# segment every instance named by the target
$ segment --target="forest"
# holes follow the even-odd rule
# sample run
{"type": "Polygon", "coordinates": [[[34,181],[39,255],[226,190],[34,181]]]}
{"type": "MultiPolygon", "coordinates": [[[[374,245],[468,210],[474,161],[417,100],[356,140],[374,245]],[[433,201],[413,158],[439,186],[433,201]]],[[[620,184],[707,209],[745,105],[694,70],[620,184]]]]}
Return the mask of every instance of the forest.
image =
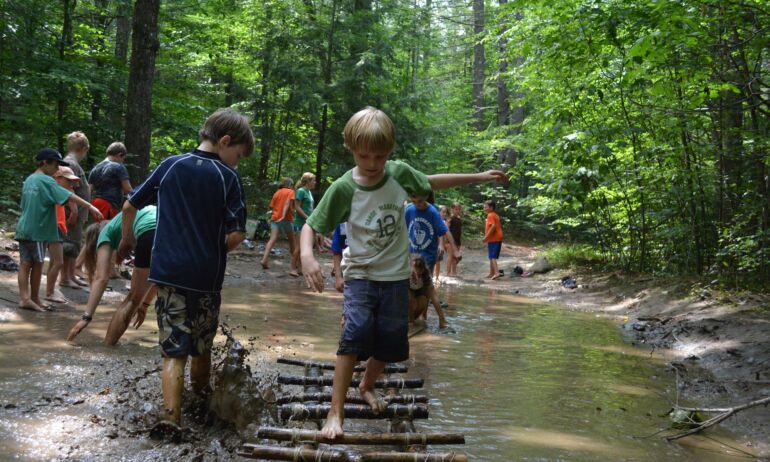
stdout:
{"type": "Polygon", "coordinates": [[[321,192],[353,164],[340,139],[344,122],[357,110],[370,104],[386,111],[397,125],[397,146],[393,155],[429,173],[504,168],[512,181],[507,185],[462,189],[439,196],[440,202],[459,201],[479,215],[481,198],[496,198],[507,229],[521,235],[565,242],[575,257],[625,270],[657,274],[704,276],[728,287],[767,287],[770,276],[770,7],[766,0],[465,0],[0,0],[0,197],[4,226],[15,223],[23,178],[34,170],[33,153],[47,145],[63,151],[67,132],[85,131],[92,145],[85,169],[100,161],[111,141],[125,141],[133,184],[138,184],[162,158],[194,149],[203,118],[219,107],[232,107],[250,116],[257,143],[253,156],[240,165],[252,217],[263,213],[278,179],[316,172],[321,192]]]}

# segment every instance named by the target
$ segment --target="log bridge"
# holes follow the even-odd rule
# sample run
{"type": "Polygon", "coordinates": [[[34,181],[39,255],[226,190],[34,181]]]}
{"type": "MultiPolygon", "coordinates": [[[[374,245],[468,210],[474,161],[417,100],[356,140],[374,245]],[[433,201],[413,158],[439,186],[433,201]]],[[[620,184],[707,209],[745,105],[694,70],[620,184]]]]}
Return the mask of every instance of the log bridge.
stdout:
{"type": "MultiPolygon", "coordinates": [[[[242,457],[266,460],[349,462],[400,462],[405,461],[450,462],[467,462],[467,455],[456,452],[427,452],[426,445],[458,445],[466,443],[464,435],[455,433],[416,433],[413,421],[417,419],[428,419],[428,396],[398,393],[403,390],[423,387],[424,380],[389,376],[377,381],[376,388],[385,390],[387,395],[381,398],[387,405],[386,410],[375,415],[369,406],[355,393],[348,393],[345,404],[345,419],[377,419],[390,420],[390,432],[384,433],[370,432],[347,432],[341,437],[331,440],[323,437],[318,430],[330,407],[331,393],[322,389],[332,386],[332,376],[323,376],[323,371],[334,371],[334,364],[283,358],[279,358],[278,363],[304,367],[304,376],[280,374],[277,383],[304,386],[304,392],[278,396],[279,416],[286,425],[307,422],[315,423],[317,429],[261,427],[256,436],[261,440],[276,440],[278,444],[244,444],[239,452],[242,457]],[[363,451],[360,446],[375,446],[377,450],[363,451]],[[386,451],[381,448],[392,446],[399,451],[386,451]]],[[[408,366],[401,364],[388,364],[385,374],[399,374],[408,372],[408,366]]],[[[350,387],[357,387],[361,380],[353,379],[350,387]]],[[[355,372],[362,372],[364,368],[358,365],[355,372]]]]}

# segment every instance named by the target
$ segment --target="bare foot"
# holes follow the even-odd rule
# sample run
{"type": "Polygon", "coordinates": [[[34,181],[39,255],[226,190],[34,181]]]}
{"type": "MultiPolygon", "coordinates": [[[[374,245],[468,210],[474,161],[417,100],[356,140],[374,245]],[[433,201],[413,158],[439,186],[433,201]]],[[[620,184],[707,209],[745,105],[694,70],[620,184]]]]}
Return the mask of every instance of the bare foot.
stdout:
{"type": "Polygon", "coordinates": [[[267,262],[263,261],[261,261],[261,264],[262,268],[266,270],[269,269],[267,262]]]}
{"type": "Polygon", "coordinates": [[[387,404],[378,397],[374,390],[370,389],[366,390],[362,389],[359,389],[360,394],[363,399],[370,405],[372,409],[374,414],[377,415],[386,409],[387,404]]]}
{"type": "Polygon", "coordinates": [[[498,274],[491,276],[491,280],[495,280],[499,279],[500,275],[498,274]]]}
{"type": "Polygon", "coordinates": [[[290,271],[288,274],[293,277],[299,277],[299,273],[298,273],[295,271],[290,271]]]}
{"type": "Polygon", "coordinates": [[[55,294],[46,295],[43,299],[52,303],[61,304],[67,304],[71,302],[65,297],[61,294],[53,293],[55,294]]]}
{"type": "Polygon", "coordinates": [[[337,415],[329,415],[321,431],[321,435],[326,438],[330,439],[334,439],[338,436],[343,436],[343,430],[342,428],[343,424],[343,418],[337,415]]]}
{"type": "Polygon", "coordinates": [[[46,310],[43,308],[38,304],[31,300],[27,300],[25,301],[20,301],[19,305],[17,306],[21,309],[25,309],[33,311],[43,312],[46,310]]]}

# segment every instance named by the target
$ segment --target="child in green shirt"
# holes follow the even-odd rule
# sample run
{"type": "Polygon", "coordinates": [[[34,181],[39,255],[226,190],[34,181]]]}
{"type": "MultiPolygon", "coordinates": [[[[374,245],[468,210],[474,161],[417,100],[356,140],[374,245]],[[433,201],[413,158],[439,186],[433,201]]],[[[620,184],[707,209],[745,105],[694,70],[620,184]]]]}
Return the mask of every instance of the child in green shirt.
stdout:
{"type": "Polygon", "coordinates": [[[55,204],[64,205],[71,197],[77,204],[87,207],[100,216],[98,209],[59,185],[53,178],[60,165],[67,165],[59,152],[51,148],[43,148],[36,154],[37,170],[24,181],[21,202],[21,215],[16,227],[15,238],[19,242],[20,266],[18,277],[20,308],[44,312],[43,304],[38,297],[46,248],[47,244],[61,245],[56,220],[55,204]]]}
{"type": "Polygon", "coordinates": [[[387,362],[403,361],[408,358],[408,295],[410,271],[408,256],[409,245],[404,216],[405,201],[412,195],[427,196],[432,189],[441,189],[464,184],[505,179],[505,174],[499,170],[473,174],[443,174],[428,176],[399,161],[387,161],[395,143],[395,128],[389,117],[378,109],[368,107],[353,115],[346,125],[343,133],[345,146],[353,155],[356,166],[333,183],[304,225],[300,240],[302,266],[308,287],[322,293],[324,286],[324,276],[313,254],[314,233],[327,234],[338,224],[347,222],[348,247],[343,251],[342,271],[345,282],[343,300],[345,321],[337,352],[331,407],[321,434],[331,440],[343,434],[344,399],[352,377],[352,369],[357,360],[368,360],[365,375],[359,387],[359,392],[377,414],[386,407],[374,392],[374,383],[387,362]]]}

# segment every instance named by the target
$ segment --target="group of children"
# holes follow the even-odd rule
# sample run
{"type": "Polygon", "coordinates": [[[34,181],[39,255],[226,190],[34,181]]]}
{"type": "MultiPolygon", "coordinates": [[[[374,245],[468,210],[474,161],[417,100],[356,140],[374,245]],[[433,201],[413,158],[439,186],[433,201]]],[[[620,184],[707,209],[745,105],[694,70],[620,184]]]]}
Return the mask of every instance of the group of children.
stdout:
{"type": "MultiPolygon", "coordinates": [[[[344,145],[351,153],[356,166],[334,181],[314,210],[310,192],[316,179],[303,176],[301,186],[308,190],[308,197],[284,191],[274,209],[274,229],[287,231],[292,200],[300,202],[294,210],[301,219],[291,229],[299,231],[299,257],[292,269],[303,274],[307,287],[322,293],[326,279],[313,251],[318,237],[335,231],[335,287],[343,292],[343,325],[337,352],[331,407],[321,434],[332,439],[343,433],[343,406],[355,362],[367,360],[367,368],[358,390],[376,413],[386,407],[374,391],[374,383],[386,364],[408,359],[409,296],[413,272],[409,252],[436,252],[449,227],[426,201],[432,191],[470,183],[505,180],[504,172],[493,170],[479,173],[426,175],[403,162],[388,160],[395,144],[395,126],[383,111],[368,106],[352,116],[344,128],[344,145]]],[[[156,311],[163,362],[161,377],[165,421],[179,424],[185,368],[189,357],[192,391],[201,394],[210,392],[211,348],[217,329],[227,254],[245,239],[246,209],[241,179],[235,168],[240,158],[251,156],[255,140],[246,117],[225,108],[209,116],[199,133],[200,145],[192,152],[164,159],[122,205],[122,212],[100,232],[95,267],[107,267],[114,251],[119,261],[135,248],[137,264],[150,267],[146,278],[157,287],[156,311]]],[[[25,182],[22,206],[24,212],[16,233],[22,250],[22,271],[18,274],[22,305],[37,303],[28,287],[42,267],[43,243],[59,241],[54,218],[38,233],[30,233],[31,207],[54,217],[53,204],[65,204],[70,198],[101,217],[99,209],[56,184],[51,177],[58,169],[62,157],[53,149],[38,152],[39,170],[25,182]]],[[[491,244],[499,236],[499,218],[484,237],[491,244]]],[[[116,333],[128,323],[125,311],[114,321],[116,333]]],[[[96,304],[89,299],[88,309],[80,321],[90,322],[96,304]]],[[[425,260],[424,288],[430,278],[432,260],[425,260]]],[[[146,307],[148,291],[134,297],[146,307]]],[[[267,266],[268,248],[261,264],[267,266]]],[[[283,189],[292,189],[290,180],[283,189]]]]}

